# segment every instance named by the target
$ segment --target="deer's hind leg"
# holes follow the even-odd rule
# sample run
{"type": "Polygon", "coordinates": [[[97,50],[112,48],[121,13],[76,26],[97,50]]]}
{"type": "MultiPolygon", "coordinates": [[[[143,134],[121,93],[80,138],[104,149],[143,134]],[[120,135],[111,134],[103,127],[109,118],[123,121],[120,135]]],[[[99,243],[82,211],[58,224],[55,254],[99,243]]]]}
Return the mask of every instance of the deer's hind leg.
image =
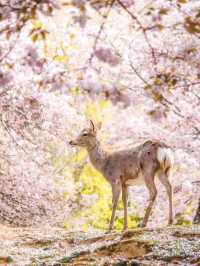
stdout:
{"type": "Polygon", "coordinates": [[[145,183],[149,191],[149,197],[150,195],[149,202],[148,207],[147,207],[144,218],[140,226],[143,227],[145,227],[147,224],[149,217],[151,214],[153,206],[154,205],[157,194],[157,190],[154,182],[154,175],[152,176],[146,176],[144,177],[145,183]]]}
{"type": "Polygon", "coordinates": [[[124,207],[124,227],[123,229],[124,231],[128,229],[128,213],[127,209],[128,199],[128,189],[126,185],[124,184],[122,184],[122,199],[124,207]]]}
{"type": "Polygon", "coordinates": [[[112,213],[109,226],[109,230],[107,231],[111,231],[113,228],[113,227],[115,216],[116,210],[119,198],[121,191],[121,184],[118,180],[118,182],[114,182],[116,183],[112,185],[112,213]]]}
{"type": "Polygon", "coordinates": [[[169,180],[170,168],[165,171],[166,172],[161,171],[158,173],[158,177],[161,183],[164,185],[167,192],[169,203],[169,216],[168,223],[169,225],[173,223],[173,194],[172,187],[169,180]]]}

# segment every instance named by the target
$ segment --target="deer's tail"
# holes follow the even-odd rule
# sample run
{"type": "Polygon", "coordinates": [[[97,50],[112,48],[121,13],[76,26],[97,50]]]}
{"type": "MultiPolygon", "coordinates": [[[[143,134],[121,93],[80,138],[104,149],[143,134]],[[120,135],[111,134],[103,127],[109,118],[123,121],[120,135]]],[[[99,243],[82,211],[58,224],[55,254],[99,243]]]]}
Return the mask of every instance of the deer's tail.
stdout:
{"type": "Polygon", "coordinates": [[[173,167],[174,163],[174,154],[172,149],[168,147],[164,147],[160,146],[162,147],[158,147],[157,152],[157,159],[160,164],[160,167],[164,173],[166,173],[173,167]]]}

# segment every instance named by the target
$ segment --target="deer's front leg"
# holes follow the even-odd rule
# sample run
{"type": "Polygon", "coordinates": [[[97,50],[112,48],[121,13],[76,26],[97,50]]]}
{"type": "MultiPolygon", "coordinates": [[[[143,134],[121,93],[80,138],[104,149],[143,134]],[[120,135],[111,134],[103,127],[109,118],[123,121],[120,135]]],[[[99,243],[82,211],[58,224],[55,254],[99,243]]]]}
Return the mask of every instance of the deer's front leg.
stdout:
{"type": "Polygon", "coordinates": [[[109,230],[107,231],[111,231],[113,228],[113,227],[115,216],[117,205],[121,191],[121,186],[120,182],[116,182],[115,185],[112,186],[112,213],[109,226],[109,230]]]}
{"type": "Polygon", "coordinates": [[[128,228],[128,221],[127,217],[128,219],[127,214],[128,216],[127,209],[128,193],[128,190],[126,185],[124,184],[122,184],[122,199],[124,207],[124,230],[127,230],[128,228]]]}
{"type": "Polygon", "coordinates": [[[145,182],[147,187],[149,191],[149,195],[150,195],[148,207],[147,207],[143,221],[141,225],[141,227],[145,227],[146,226],[150,215],[157,195],[157,191],[154,181],[154,177],[149,177],[151,178],[146,177],[148,178],[145,178],[145,182]]]}

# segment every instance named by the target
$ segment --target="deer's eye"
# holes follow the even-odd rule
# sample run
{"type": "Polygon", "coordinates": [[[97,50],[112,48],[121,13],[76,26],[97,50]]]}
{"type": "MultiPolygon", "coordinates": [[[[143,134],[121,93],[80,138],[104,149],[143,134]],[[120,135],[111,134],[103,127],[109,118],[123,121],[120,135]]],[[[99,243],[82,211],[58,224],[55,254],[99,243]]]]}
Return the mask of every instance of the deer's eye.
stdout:
{"type": "Polygon", "coordinates": [[[84,132],[83,136],[87,136],[89,134],[85,133],[84,132]]]}

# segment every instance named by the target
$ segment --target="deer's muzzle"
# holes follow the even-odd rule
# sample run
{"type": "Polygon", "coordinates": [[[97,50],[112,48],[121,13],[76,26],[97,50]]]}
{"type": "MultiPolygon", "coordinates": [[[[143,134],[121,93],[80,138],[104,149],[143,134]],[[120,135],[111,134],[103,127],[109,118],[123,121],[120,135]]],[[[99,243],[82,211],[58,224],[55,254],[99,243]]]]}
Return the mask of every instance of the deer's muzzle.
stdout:
{"type": "Polygon", "coordinates": [[[70,141],[69,144],[72,146],[76,146],[78,144],[74,141],[70,141]]]}

